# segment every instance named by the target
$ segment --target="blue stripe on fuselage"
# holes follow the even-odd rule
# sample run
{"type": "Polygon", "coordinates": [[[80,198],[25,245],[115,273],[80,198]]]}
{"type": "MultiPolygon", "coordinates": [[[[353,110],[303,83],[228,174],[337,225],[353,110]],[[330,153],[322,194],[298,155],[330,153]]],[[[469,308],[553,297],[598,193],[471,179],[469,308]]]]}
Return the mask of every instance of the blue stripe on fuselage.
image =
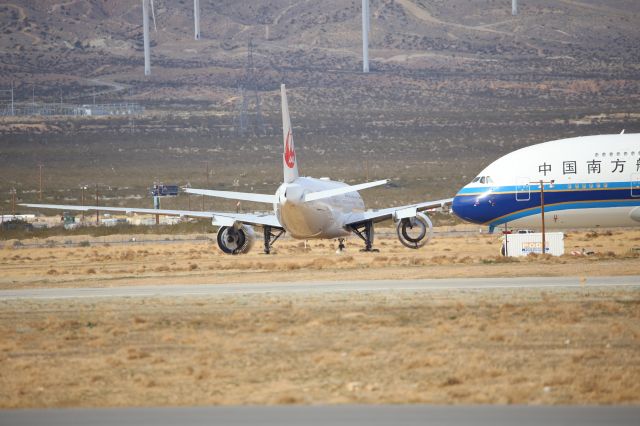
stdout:
{"type": "MultiPolygon", "coordinates": [[[[552,188],[550,185],[544,185],[545,193],[558,192],[575,191],[582,190],[582,191],[595,189],[600,190],[625,189],[630,190],[631,186],[631,182],[625,182],[588,183],[554,184],[552,188]]],[[[527,191],[527,186],[499,186],[497,187],[465,187],[460,190],[457,195],[479,195],[491,191],[494,193],[514,193],[518,191],[527,191]]],[[[540,184],[531,184],[528,188],[532,191],[540,191],[540,184]]]]}
{"type": "MultiPolygon", "coordinates": [[[[456,196],[453,201],[452,207],[455,213],[464,220],[484,225],[495,226],[524,217],[540,213],[540,198],[539,185],[532,185],[530,193],[519,192],[517,197],[529,199],[520,201],[516,199],[516,187],[510,186],[503,187],[463,188],[456,196]]],[[[545,185],[545,211],[557,211],[561,210],[629,206],[640,206],[640,197],[631,197],[631,182],[609,182],[605,188],[602,184],[572,184],[569,190],[569,184],[555,185],[552,189],[545,185]]]]}

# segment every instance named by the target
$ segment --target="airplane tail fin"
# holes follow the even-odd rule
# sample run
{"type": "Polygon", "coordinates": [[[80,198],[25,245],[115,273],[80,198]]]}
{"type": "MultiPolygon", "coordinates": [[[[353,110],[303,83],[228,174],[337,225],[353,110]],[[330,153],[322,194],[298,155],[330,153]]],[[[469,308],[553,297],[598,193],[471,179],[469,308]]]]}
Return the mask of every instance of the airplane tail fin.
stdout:
{"type": "Polygon", "coordinates": [[[292,132],[288,104],[286,94],[285,84],[281,84],[282,119],[283,123],[283,134],[284,144],[283,161],[284,183],[292,183],[299,176],[292,132]]]}

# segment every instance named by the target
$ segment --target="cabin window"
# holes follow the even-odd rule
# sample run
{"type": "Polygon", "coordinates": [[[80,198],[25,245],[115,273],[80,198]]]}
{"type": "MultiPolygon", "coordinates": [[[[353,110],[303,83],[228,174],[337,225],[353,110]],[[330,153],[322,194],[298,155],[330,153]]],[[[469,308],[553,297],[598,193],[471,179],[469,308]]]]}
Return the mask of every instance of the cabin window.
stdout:
{"type": "Polygon", "coordinates": [[[599,154],[597,153],[595,153],[595,157],[599,157],[599,154]]]}

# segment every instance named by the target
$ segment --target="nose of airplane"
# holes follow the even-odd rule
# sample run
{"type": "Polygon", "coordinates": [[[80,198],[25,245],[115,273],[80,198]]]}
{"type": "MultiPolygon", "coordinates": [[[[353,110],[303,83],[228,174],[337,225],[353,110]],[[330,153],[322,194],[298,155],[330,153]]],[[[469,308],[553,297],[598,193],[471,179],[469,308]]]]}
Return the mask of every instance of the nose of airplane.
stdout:
{"type": "Polygon", "coordinates": [[[484,222],[483,213],[479,207],[478,198],[477,194],[471,195],[465,194],[465,187],[457,193],[452,202],[452,210],[457,216],[466,221],[479,224],[484,222]]]}

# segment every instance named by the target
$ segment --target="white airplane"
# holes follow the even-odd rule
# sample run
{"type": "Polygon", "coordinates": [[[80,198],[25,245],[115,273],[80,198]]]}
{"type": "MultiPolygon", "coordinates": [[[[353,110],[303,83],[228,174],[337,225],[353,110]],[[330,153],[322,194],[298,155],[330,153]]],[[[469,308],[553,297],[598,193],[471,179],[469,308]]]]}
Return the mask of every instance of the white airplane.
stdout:
{"type": "Polygon", "coordinates": [[[253,214],[117,207],[40,204],[21,204],[25,207],[83,211],[94,210],[133,213],[173,215],[211,218],[213,226],[219,226],[217,240],[219,248],[226,254],[239,254],[249,252],[256,238],[253,226],[262,226],[264,235],[264,252],[269,253],[274,242],[286,231],[295,239],[338,239],[340,250],[344,249],[344,238],[354,233],[364,241],[366,251],[373,251],[374,224],[391,218],[396,224],[398,238],[405,247],[416,249],[422,247],[429,241],[432,233],[432,223],[424,211],[452,204],[451,198],[377,210],[365,210],[364,203],[358,191],[386,184],[390,180],[383,180],[355,185],[350,185],[325,178],[317,179],[299,176],[298,165],[293,139],[284,83],[281,89],[284,146],[283,161],[284,181],[274,194],[262,194],[187,188],[185,192],[221,198],[273,204],[273,214],[253,214]]]}
{"type": "Polygon", "coordinates": [[[578,137],[547,142],[526,147],[505,155],[488,166],[470,183],[461,189],[454,198],[452,205],[453,212],[464,220],[489,226],[490,230],[502,225],[514,228],[541,228],[541,180],[544,194],[545,223],[547,228],[564,228],[636,226],[640,225],[640,134],[622,134],[578,137]]]}

